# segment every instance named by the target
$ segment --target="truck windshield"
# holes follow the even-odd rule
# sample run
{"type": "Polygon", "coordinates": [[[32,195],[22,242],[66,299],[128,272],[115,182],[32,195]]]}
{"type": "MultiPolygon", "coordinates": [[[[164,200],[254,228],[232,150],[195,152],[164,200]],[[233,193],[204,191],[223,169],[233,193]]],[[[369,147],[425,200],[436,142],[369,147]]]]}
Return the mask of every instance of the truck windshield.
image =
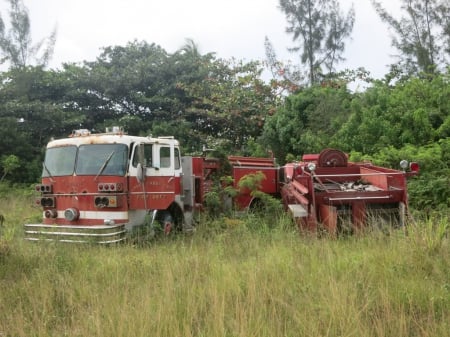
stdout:
{"type": "Polygon", "coordinates": [[[122,176],[125,175],[128,156],[127,146],[124,144],[89,144],[87,145],[81,145],[78,150],[78,154],[76,162],[75,171],[76,175],[118,175],[122,176]]]}
{"type": "Polygon", "coordinates": [[[66,146],[62,147],[49,148],[46,152],[44,163],[42,176],[44,177],[61,176],[72,175],[74,171],[74,167],[76,156],[77,150],[77,146],[66,146]]]}

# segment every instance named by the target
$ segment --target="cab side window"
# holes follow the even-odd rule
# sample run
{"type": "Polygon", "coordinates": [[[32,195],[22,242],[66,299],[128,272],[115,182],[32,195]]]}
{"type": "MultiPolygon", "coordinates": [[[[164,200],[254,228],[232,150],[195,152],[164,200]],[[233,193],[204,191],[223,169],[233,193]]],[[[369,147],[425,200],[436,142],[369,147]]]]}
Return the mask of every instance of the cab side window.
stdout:
{"type": "Polygon", "coordinates": [[[146,167],[153,167],[153,145],[151,144],[144,144],[144,162],[146,167]]]}
{"type": "Polygon", "coordinates": [[[173,149],[175,150],[175,168],[176,170],[180,169],[181,165],[180,153],[178,148],[173,149]]]}
{"type": "Polygon", "coordinates": [[[161,147],[160,150],[160,167],[163,168],[170,168],[170,147],[161,147]]]}
{"type": "Polygon", "coordinates": [[[143,158],[142,163],[147,167],[152,167],[153,163],[153,145],[151,144],[139,144],[141,145],[137,145],[137,147],[135,150],[133,160],[133,166],[136,167],[139,162],[141,157],[143,158]]]}

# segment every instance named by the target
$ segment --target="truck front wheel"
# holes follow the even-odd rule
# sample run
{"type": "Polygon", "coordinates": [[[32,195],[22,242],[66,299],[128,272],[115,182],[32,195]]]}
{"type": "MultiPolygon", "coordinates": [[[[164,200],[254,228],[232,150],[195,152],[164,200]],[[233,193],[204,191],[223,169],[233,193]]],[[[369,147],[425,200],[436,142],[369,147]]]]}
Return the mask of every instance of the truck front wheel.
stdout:
{"type": "Polygon", "coordinates": [[[182,227],[179,217],[175,214],[166,210],[167,211],[162,211],[157,213],[155,220],[154,226],[155,232],[165,235],[170,235],[181,231],[182,227]]]}

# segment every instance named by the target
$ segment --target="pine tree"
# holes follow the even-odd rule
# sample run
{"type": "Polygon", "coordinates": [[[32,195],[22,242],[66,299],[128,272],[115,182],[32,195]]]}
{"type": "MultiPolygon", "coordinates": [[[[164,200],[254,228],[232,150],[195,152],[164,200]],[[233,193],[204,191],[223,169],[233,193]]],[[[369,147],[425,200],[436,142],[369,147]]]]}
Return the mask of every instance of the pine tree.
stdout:
{"type": "Polygon", "coordinates": [[[8,0],[10,4],[10,10],[9,14],[10,20],[10,28],[7,32],[5,23],[0,15],[0,64],[8,61],[12,68],[22,68],[28,65],[32,62],[39,66],[46,66],[53,53],[56,36],[56,30],[55,28],[49,37],[43,39],[35,44],[32,44],[30,21],[27,8],[23,4],[22,0],[8,0]]]}
{"type": "Polygon", "coordinates": [[[279,0],[280,8],[285,14],[288,22],[286,32],[292,35],[293,41],[299,44],[295,47],[289,49],[293,52],[300,52],[301,63],[307,66],[308,70],[307,69],[310,85],[317,83],[323,71],[321,67],[325,67],[330,73],[334,70],[336,63],[344,60],[342,54],[345,48],[344,39],[349,37],[353,29],[355,14],[353,6],[346,14],[343,14],[337,0],[279,0]]]}
{"type": "Polygon", "coordinates": [[[377,1],[371,0],[373,6],[382,20],[388,24],[393,33],[392,40],[392,45],[400,52],[399,59],[400,68],[408,74],[427,73],[433,73],[437,71],[440,66],[445,66],[448,62],[450,54],[450,5],[447,0],[402,0],[401,9],[407,14],[398,19],[393,16],[377,1]]]}

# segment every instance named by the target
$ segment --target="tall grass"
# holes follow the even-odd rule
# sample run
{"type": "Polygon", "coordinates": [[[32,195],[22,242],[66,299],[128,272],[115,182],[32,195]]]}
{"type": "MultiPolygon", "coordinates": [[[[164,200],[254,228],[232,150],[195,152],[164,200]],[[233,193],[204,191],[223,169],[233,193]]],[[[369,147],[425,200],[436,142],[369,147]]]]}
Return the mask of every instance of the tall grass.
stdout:
{"type": "Polygon", "coordinates": [[[268,223],[262,218],[250,217],[239,220],[224,218],[202,223],[194,235],[158,240],[146,246],[121,245],[109,247],[26,243],[21,238],[21,225],[26,218],[40,216],[37,209],[23,209],[22,201],[0,199],[0,210],[5,213],[12,235],[0,240],[7,249],[0,250],[0,336],[288,336],[450,336],[450,238],[438,231],[447,225],[446,221],[412,226],[407,235],[402,231],[393,231],[388,235],[376,231],[363,235],[333,239],[302,236],[283,218],[276,224],[268,223]]]}

